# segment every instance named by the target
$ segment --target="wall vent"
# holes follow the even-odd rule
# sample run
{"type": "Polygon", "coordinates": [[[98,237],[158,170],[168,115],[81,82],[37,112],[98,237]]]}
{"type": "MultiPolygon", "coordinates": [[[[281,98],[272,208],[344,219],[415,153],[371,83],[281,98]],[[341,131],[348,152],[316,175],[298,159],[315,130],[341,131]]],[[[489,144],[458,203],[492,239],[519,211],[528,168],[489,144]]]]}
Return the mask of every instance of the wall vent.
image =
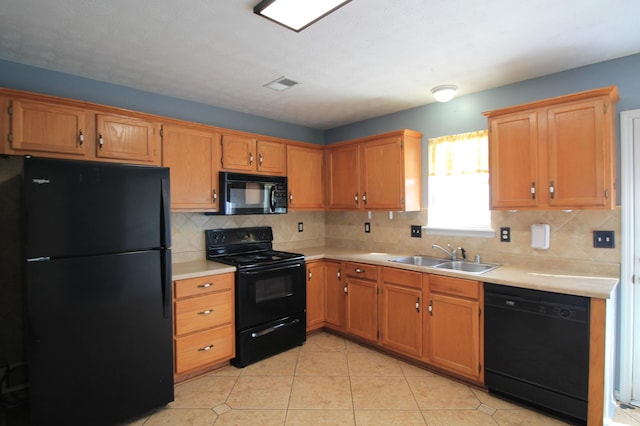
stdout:
{"type": "Polygon", "coordinates": [[[263,86],[279,91],[283,91],[288,89],[300,83],[293,80],[283,76],[263,86]]]}

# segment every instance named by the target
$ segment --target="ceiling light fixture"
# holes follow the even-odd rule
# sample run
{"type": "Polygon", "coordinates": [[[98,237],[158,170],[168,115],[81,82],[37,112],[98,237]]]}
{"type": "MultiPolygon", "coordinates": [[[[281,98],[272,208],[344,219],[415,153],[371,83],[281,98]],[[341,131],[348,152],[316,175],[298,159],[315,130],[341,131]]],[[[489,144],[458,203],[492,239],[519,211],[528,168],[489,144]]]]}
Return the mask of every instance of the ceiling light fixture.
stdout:
{"type": "Polygon", "coordinates": [[[315,0],[311,1],[307,0],[303,1],[299,0],[264,0],[254,7],[254,13],[273,21],[294,31],[299,32],[352,0],[315,0]]]}
{"type": "Polygon", "coordinates": [[[451,100],[456,95],[457,86],[453,85],[439,85],[441,86],[434,87],[431,91],[435,99],[439,102],[447,102],[451,100]]]}

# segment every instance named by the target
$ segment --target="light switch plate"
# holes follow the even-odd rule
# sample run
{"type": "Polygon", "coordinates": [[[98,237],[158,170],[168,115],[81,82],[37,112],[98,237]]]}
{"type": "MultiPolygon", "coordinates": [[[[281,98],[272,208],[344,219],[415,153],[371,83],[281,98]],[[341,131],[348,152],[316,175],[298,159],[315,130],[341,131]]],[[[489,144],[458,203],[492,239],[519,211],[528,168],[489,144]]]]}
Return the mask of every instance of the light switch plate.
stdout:
{"type": "Polygon", "coordinates": [[[411,237],[417,238],[421,238],[421,231],[422,227],[418,225],[411,225],[411,237]]]}

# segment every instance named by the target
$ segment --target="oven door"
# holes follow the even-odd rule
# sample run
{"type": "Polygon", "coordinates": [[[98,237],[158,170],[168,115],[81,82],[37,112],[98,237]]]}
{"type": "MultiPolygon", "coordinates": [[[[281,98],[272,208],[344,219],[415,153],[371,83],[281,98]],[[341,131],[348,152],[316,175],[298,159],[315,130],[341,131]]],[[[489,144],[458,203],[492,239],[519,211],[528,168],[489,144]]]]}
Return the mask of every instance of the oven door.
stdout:
{"type": "Polygon", "coordinates": [[[239,270],[237,274],[236,299],[236,327],[241,330],[306,311],[306,277],[304,260],[263,267],[250,268],[246,270],[239,270]]]}

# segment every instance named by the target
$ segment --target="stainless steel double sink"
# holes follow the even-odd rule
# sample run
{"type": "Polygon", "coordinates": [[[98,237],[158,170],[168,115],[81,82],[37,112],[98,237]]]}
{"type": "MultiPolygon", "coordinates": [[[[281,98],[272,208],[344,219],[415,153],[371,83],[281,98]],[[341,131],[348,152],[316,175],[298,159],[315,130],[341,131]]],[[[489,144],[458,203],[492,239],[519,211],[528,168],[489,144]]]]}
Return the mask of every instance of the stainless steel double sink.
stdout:
{"type": "Polygon", "coordinates": [[[426,267],[430,267],[438,269],[443,269],[459,271],[474,274],[482,274],[497,268],[502,265],[479,263],[475,263],[457,260],[451,260],[419,255],[409,256],[392,259],[389,261],[410,265],[426,267]]]}

